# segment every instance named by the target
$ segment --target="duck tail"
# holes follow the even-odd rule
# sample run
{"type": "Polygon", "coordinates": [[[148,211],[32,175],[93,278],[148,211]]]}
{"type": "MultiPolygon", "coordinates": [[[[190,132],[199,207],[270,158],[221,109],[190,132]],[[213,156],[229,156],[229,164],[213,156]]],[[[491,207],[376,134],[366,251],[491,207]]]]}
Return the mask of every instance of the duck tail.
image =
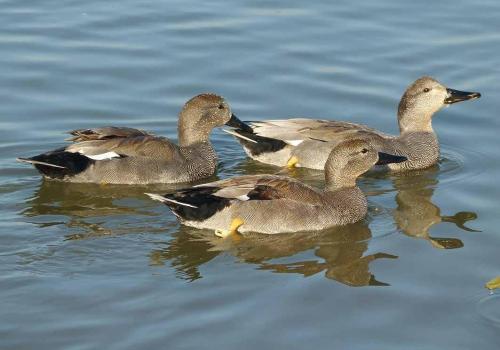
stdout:
{"type": "Polygon", "coordinates": [[[149,193],[144,193],[147,195],[152,199],[158,201],[165,203],[166,202],[182,206],[193,208],[197,208],[199,207],[186,203],[185,203],[168,198],[157,194],[149,193]]]}
{"type": "Polygon", "coordinates": [[[20,157],[15,159],[19,162],[29,163],[35,165],[40,165],[62,169],[66,169],[66,167],[48,163],[46,162],[38,161],[33,159],[27,158],[22,158],[20,157]]]}
{"type": "Polygon", "coordinates": [[[221,189],[217,187],[200,187],[196,188],[190,188],[173,193],[164,195],[144,193],[154,200],[160,201],[169,207],[172,212],[183,221],[204,221],[225,208],[230,204],[230,199],[219,197],[213,194],[221,189]]]}
{"type": "Polygon", "coordinates": [[[58,149],[56,150],[28,158],[17,158],[17,161],[32,164],[40,173],[49,178],[58,179],[62,179],[67,176],[73,176],[83,171],[96,161],[78,153],[67,152],[63,149],[58,149]]]}
{"type": "MultiPolygon", "coordinates": [[[[241,134],[234,130],[224,129],[222,129],[222,131],[234,136],[238,138],[249,142],[256,143],[257,143],[257,141],[252,139],[252,138],[245,136],[241,134]]],[[[256,135],[254,134],[252,133],[252,135],[256,135]]]]}
{"type": "Polygon", "coordinates": [[[236,137],[245,149],[249,155],[253,156],[257,156],[263,153],[276,152],[286,147],[287,143],[281,140],[273,138],[260,136],[254,132],[241,129],[227,130],[223,128],[223,131],[236,137]]]}

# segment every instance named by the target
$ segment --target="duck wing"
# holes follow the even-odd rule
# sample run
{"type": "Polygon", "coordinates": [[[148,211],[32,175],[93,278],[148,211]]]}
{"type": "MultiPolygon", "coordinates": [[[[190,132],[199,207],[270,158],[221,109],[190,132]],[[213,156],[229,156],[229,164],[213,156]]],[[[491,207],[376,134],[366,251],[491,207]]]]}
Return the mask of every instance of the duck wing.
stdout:
{"type": "Polygon", "coordinates": [[[195,188],[212,188],[217,189],[211,195],[223,198],[240,200],[244,201],[249,200],[263,200],[286,199],[294,201],[307,202],[310,204],[317,204],[321,202],[322,198],[322,192],[314,187],[309,186],[289,177],[274,175],[246,175],[227,179],[205,184],[195,186],[195,188]]]}
{"type": "Polygon", "coordinates": [[[254,133],[259,136],[280,140],[291,145],[296,146],[307,140],[314,140],[326,142],[336,142],[346,138],[352,138],[358,136],[362,137],[371,135],[384,138],[391,136],[369,127],[365,125],[341,121],[300,118],[282,120],[272,120],[253,122],[250,123],[254,133]]]}
{"type": "Polygon", "coordinates": [[[162,202],[170,208],[175,215],[184,220],[204,221],[238,201],[266,201],[284,199],[291,205],[298,204],[320,205],[322,198],[321,191],[290,178],[272,175],[248,175],[223,180],[200,185],[187,189],[164,195],[151,194],[147,193],[151,198],[162,202]]]}
{"type": "Polygon", "coordinates": [[[77,129],[67,132],[73,136],[73,137],[68,138],[67,141],[79,142],[83,141],[96,140],[100,140],[120,138],[125,138],[141,136],[154,136],[154,134],[139,129],[124,127],[105,126],[105,127],[94,128],[88,129],[77,129]]]}
{"type": "Polygon", "coordinates": [[[181,156],[179,147],[166,138],[149,135],[136,135],[132,136],[122,137],[109,137],[101,139],[90,139],[74,143],[65,148],[66,152],[79,153],[92,159],[99,160],[125,156],[130,157],[145,157],[158,159],[167,161],[175,158],[181,156]]]}

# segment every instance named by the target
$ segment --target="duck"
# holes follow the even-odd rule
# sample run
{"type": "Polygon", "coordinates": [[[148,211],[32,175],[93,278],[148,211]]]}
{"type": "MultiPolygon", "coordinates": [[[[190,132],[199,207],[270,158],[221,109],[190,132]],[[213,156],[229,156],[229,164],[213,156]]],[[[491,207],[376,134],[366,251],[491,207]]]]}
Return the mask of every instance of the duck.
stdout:
{"type": "Polygon", "coordinates": [[[70,131],[72,144],[28,158],[17,158],[18,161],[32,164],[45,178],[69,182],[111,184],[127,184],[180,183],[191,182],[212,176],[216,172],[217,162],[217,155],[210,141],[210,134],[214,128],[222,126],[226,123],[242,123],[233,113],[229,105],[223,97],[212,93],[202,93],[187,101],[179,114],[178,127],[178,145],[166,138],[133,128],[108,126],[70,131]]]}
{"type": "Polygon", "coordinates": [[[444,107],[463,101],[481,98],[480,92],[467,92],[448,88],[432,77],[422,76],[407,87],[400,101],[397,114],[400,133],[396,135],[387,134],[364,125],[342,121],[301,118],[235,123],[230,123],[233,128],[224,131],[236,137],[249,157],[260,162],[277,166],[300,167],[322,170],[331,150],[341,140],[356,138],[364,138],[376,149],[387,153],[407,156],[406,162],[386,164],[383,168],[394,171],[402,171],[427,168],[437,163],[439,159],[440,149],[437,136],[432,127],[432,116],[444,107]]]}
{"type": "Polygon", "coordinates": [[[319,189],[305,184],[296,179],[281,175],[244,175],[199,185],[164,195],[146,193],[151,199],[163,202],[184,225],[196,228],[214,230],[216,235],[224,238],[233,234],[251,232],[267,234],[289,233],[307,231],[319,231],[335,226],[345,225],[357,222],[364,218],[367,212],[367,199],[356,183],[356,178],[376,164],[386,164],[406,161],[406,157],[379,152],[364,139],[352,139],[341,142],[332,149],[325,164],[325,188],[319,189]]]}

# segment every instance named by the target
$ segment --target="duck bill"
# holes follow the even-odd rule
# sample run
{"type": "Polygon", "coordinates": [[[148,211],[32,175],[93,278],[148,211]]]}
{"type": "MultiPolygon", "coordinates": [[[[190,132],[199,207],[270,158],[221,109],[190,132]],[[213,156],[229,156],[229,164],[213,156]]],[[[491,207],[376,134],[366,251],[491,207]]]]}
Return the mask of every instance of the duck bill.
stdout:
{"type": "Polygon", "coordinates": [[[253,130],[249,125],[242,121],[233,114],[232,114],[230,119],[225,125],[238,129],[249,132],[253,132],[253,130]]]}
{"type": "Polygon", "coordinates": [[[445,104],[451,104],[472,99],[480,98],[481,96],[482,95],[478,92],[469,92],[456,90],[448,88],[447,89],[447,96],[444,101],[445,104]]]}
{"type": "Polygon", "coordinates": [[[407,157],[388,154],[387,153],[379,152],[378,155],[379,158],[376,164],[377,165],[383,165],[393,163],[399,163],[403,162],[407,160],[407,157]]]}

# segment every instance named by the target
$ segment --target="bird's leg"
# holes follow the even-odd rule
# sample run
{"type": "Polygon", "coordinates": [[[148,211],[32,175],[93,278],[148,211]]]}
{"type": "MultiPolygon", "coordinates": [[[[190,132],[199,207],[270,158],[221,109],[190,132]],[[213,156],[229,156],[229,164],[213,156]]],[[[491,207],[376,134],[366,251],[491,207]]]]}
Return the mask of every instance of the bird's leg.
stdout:
{"type": "Polygon", "coordinates": [[[219,229],[215,230],[215,235],[221,238],[225,238],[233,234],[238,234],[238,228],[245,223],[244,222],[241,218],[234,218],[231,223],[230,226],[229,230],[227,230],[219,229]]]}

